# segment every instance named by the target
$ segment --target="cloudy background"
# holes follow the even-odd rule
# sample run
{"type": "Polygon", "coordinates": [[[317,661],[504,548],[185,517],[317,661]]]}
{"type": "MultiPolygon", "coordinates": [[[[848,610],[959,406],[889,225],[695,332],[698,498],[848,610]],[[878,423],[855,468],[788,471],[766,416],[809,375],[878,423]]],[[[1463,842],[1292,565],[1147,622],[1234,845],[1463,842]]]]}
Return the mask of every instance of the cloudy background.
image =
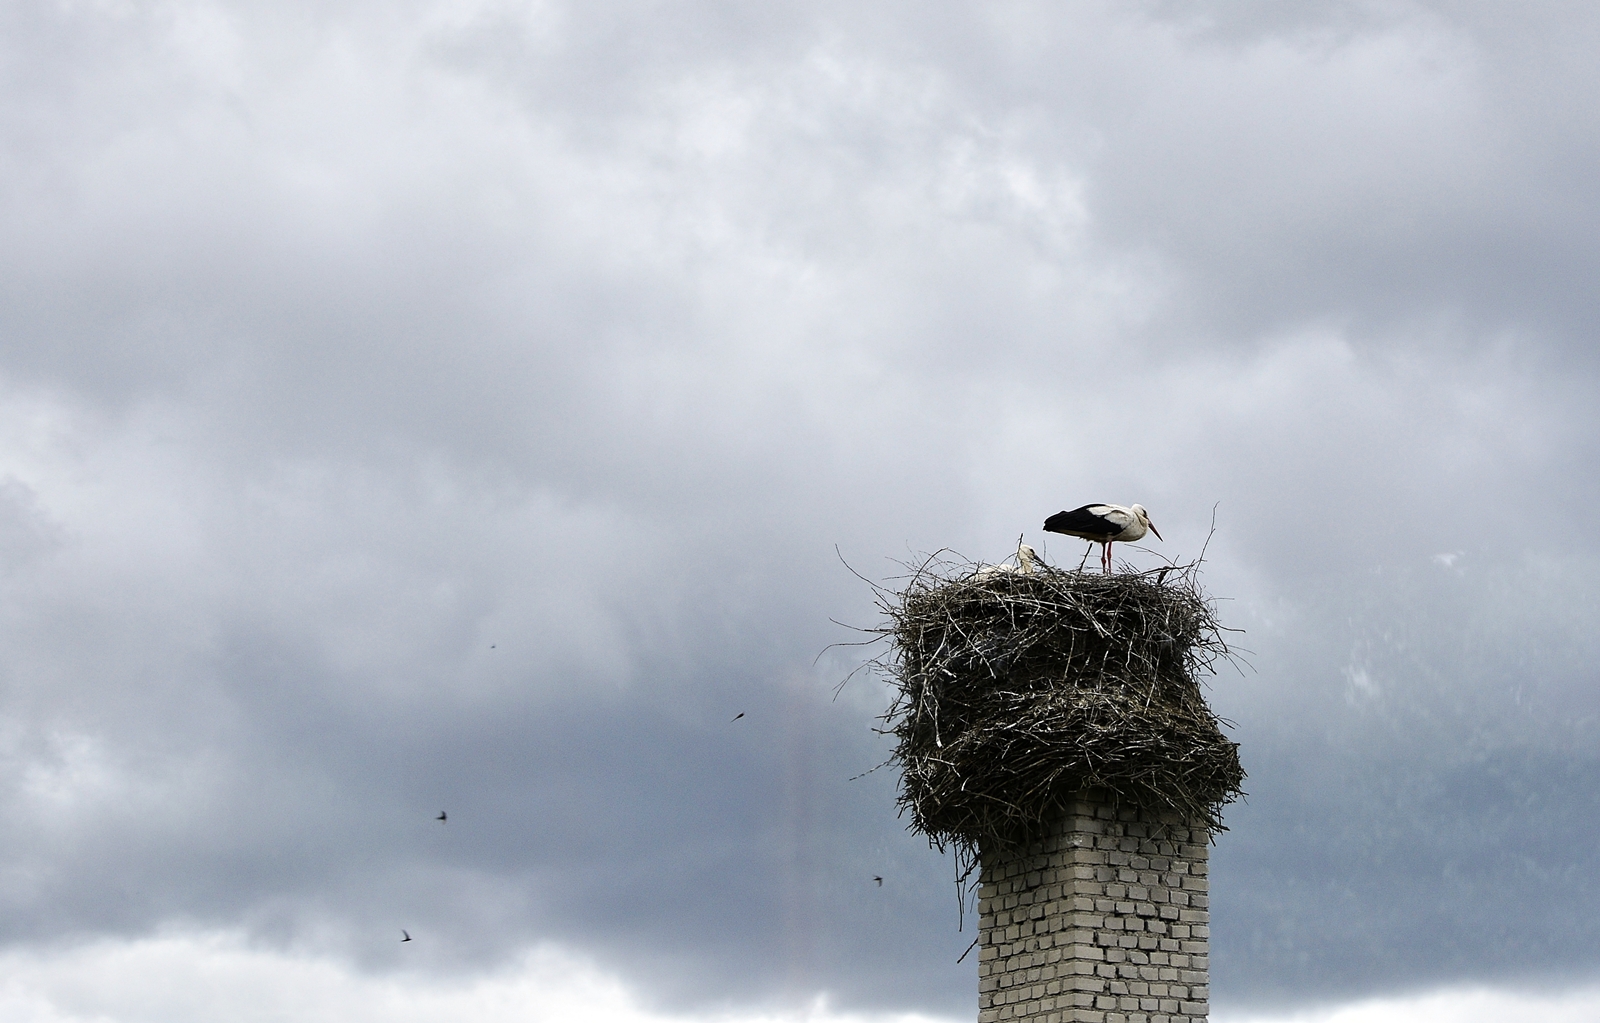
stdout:
{"type": "MultiPolygon", "coordinates": [[[[1249,791],[1214,850],[1213,1003],[1217,1020],[1591,1020],[1600,1008],[1600,539],[1596,535],[1600,282],[1600,11],[1578,3],[695,3],[19,0],[0,6],[0,971],[0,1019],[50,1022],[257,1019],[960,1020],[974,1015],[976,974],[946,858],[902,829],[884,760],[882,681],[850,673],[862,652],[827,646],[878,620],[865,577],[889,580],[899,559],[945,547],[995,561],[1053,511],[1095,500],[1145,503],[1177,559],[1198,555],[1216,510],[1205,581],[1251,654],[1209,690],[1242,745],[1249,791]]],[[[1084,545],[1053,537],[1048,556],[1075,565],[1084,545]]]]}

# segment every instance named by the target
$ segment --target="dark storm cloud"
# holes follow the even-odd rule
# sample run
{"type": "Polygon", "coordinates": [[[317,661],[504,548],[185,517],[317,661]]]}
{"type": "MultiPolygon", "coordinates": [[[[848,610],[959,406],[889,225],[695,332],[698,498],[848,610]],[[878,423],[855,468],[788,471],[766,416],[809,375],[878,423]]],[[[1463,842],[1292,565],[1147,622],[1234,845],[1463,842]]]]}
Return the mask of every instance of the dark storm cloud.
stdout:
{"type": "Polygon", "coordinates": [[[1595,696],[1594,644],[1584,624],[1596,607],[1589,561],[1531,563],[1484,553],[1387,564],[1367,586],[1307,587],[1306,620],[1256,629],[1259,655],[1291,669],[1249,686],[1250,700],[1221,700],[1240,720],[1240,737],[1255,754],[1250,800],[1232,816],[1236,831],[1217,846],[1216,885],[1239,896],[1216,914],[1218,984],[1247,986],[1286,999],[1305,997],[1307,984],[1327,991],[1416,985],[1418,973],[1507,980],[1522,974],[1593,970],[1579,950],[1593,944],[1590,840],[1600,766],[1594,752],[1600,705],[1595,696]]]}
{"type": "Polygon", "coordinates": [[[741,5],[265,7],[198,3],[155,9],[24,4],[7,13],[0,380],[0,562],[4,575],[5,936],[11,943],[243,924],[263,939],[391,970],[397,915],[449,940],[438,967],[483,968],[546,938],[586,949],[675,1004],[771,1000],[829,988],[852,1005],[970,1010],[974,985],[945,861],[899,828],[887,771],[848,781],[883,759],[881,685],[861,677],[830,699],[854,653],[817,651],[874,620],[870,593],[833,555],[880,579],[903,557],[945,546],[996,559],[1050,512],[1090,499],[1145,502],[1177,556],[1194,556],[1220,501],[1210,580],[1253,652],[1253,671],[1216,680],[1217,706],[1238,722],[1253,793],[1216,849],[1217,999],[1235,1004],[1594,968],[1586,821],[1594,810],[1591,457],[1592,184],[1576,172],[1593,145],[1593,76],[1576,56],[1590,27],[1538,8],[1509,26],[1490,8],[1355,4],[1312,17],[1286,7],[818,6],[753,14],[741,5]]]}

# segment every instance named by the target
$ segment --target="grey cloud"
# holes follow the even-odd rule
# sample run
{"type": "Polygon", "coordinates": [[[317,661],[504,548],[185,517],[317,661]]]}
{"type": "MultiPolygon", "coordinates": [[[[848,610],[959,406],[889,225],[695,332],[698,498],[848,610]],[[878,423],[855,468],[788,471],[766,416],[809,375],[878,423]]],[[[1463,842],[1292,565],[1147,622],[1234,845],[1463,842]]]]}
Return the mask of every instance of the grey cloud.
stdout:
{"type": "Polygon", "coordinates": [[[834,559],[885,579],[897,558],[946,546],[993,560],[1055,510],[1088,500],[1142,500],[1180,558],[1197,553],[1220,501],[1208,577],[1252,650],[1253,673],[1216,679],[1217,706],[1238,722],[1252,792],[1216,848],[1217,1001],[1241,1006],[1457,980],[1593,973],[1582,821],[1592,815],[1591,361],[1584,347],[1587,183],[1564,170],[1585,151],[1588,72],[1569,58],[1510,75],[1553,29],[1537,17],[1506,35],[1485,8],[1346,7],[1315,23],[1273,4],[1195,21],[1166,7],[817,8],[750,15],[743,7],[286,8],[194,3],[161,15],[28,6],[11,11],[1,205],[10,245],[0,290],[0,554],[4,634],[4,938],[15,945],[241,922],[258,938],[389,971],[397,915],[450,939],[440,969],[482,969],[546,938],[588,948],[674,1006],[781,1000],[828,988],[847,1004],[968,1012],[975,988],[950,867],[894,820],[888,771],[848,781],[883,759],[881,686],[860,677],[831,699],[853,653],[820,649],[875,619],[869,590],[834,559]]]}

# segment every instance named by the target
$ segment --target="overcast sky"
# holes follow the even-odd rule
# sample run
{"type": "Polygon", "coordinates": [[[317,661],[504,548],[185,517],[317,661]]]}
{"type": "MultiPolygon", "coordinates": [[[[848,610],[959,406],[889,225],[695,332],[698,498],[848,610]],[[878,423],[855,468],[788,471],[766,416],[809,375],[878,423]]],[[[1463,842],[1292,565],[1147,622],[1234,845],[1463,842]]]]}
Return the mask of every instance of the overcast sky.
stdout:
{"type": "Polygon", "coordinates": [[[1575,2],[587,3],[504,0],[15,0],[0,6],[0,960],[0,1019],[52,1023],[239,1020],[949,1021],[975,1014],[974,920],[959,913],[952,864],[896,819],[885,740],[872,729],[890,694],[869,674],[833,690],[867,654],[828,646],[878,622],[868,579],[890,580],[917,551],[999,560],[1022,538],[1073,567],[1085,545],[1038,529],[1047,514],[1093,501],[1145,504],[1175,559],[1195,558],[1216,515],[1203,579],[1249,658],[1210,682],[1250,776],[1213,851],[1212,992],[1216,1020],[1590,1020],[1600,1013],[1600,348],[1600,8],[1575,2]]]}

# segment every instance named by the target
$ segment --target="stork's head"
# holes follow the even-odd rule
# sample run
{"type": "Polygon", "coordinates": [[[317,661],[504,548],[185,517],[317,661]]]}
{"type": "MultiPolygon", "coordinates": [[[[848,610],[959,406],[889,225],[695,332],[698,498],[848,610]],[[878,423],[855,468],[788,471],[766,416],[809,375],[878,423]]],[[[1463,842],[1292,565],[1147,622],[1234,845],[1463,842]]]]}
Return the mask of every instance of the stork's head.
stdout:
{"type": "Polygon", "coordinates": [[[1140,504],[1133,504],[1130,509],[1142,524],[1159,539],[1163,539],[1158,531],[1151,521],[1146,510],[1140,504]]]}
{"type": "Polygon", "coordinates": [[[1037,552],[1029,545],[1024,543],[1019,545],[1017,552],[1020,565],[1024,573],[1031,573],[1039,562],[1037,552]]]}

